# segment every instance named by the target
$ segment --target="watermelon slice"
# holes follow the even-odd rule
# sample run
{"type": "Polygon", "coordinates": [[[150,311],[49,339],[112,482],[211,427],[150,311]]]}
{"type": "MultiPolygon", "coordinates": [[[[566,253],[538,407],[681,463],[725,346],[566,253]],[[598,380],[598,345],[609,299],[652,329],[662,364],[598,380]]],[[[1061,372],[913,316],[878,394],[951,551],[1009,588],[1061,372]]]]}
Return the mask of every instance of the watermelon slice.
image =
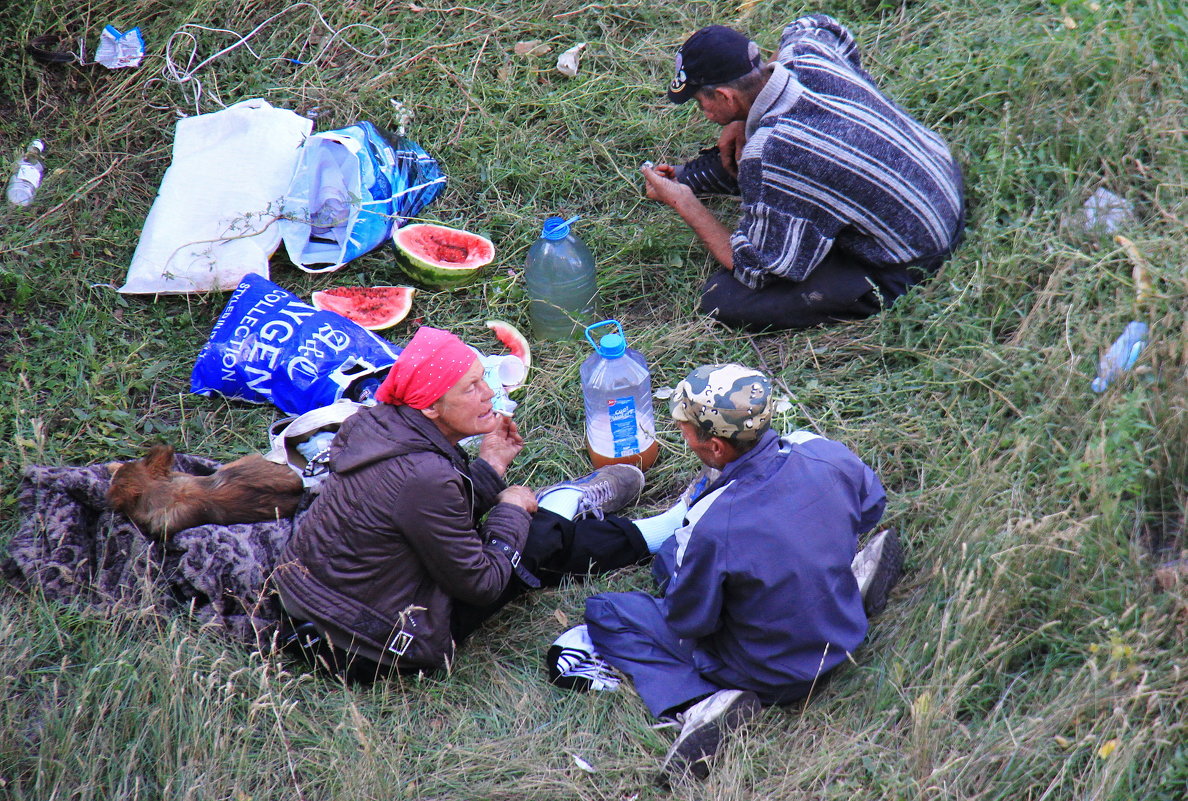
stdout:
{"type": "Polygon", "coordinates": [[[411,309],[415,288],[403,286],[378,286],[374,287],[335,287],[322,291],[314,292],[311,297],[312,305],[319,310],[335,312],[351,320],[366,329],[376,331],[390,328],[405,319],[411,309]]]}
{"type": "Polygon", "coordinates": [[[495,250],[491,241],[479,235],[462,230],[434,224],[421,223],[407,225],[394,231],[392,235],[392,243],[399,263],[403,271],[414,280],[429,287],[451,289],[468,283],[477,277],[479,269],[494,260],[495,250]]]}
{"type": "Polygon", "coordinates": [[[506,321],[498,320],[488,320],[485,325],[493,331],[499,340],[511,353],[522,361],[526,369],[531,367],[531,353],[528,341],[515,327],[506,321]]]}

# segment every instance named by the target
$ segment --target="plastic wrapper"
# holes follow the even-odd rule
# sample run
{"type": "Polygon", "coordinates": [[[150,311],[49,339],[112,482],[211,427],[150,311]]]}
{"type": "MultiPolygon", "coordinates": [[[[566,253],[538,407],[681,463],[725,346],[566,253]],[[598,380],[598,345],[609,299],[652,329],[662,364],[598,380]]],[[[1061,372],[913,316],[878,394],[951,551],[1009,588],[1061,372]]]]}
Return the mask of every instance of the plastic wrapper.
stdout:
{"type": "Polygon", "coordinates": [[[101,33],[100,41],[95,54],[95,61],[110,69],[129,68],[138,67],[144,55],[145,45],[139,26],[123,32],[111,25],[107,25],[101,33]]]}

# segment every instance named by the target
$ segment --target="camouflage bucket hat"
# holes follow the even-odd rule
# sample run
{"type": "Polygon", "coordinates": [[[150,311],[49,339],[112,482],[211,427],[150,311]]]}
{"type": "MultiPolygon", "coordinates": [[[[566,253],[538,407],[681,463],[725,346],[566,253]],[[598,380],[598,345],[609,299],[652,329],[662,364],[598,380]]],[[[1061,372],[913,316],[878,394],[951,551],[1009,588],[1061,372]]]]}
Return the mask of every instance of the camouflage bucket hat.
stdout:
{"type": "Polygon", "coordinates": [[[705,365],[694,370],[676,387],[670,406],[672,417],[678,421],[691,423],[708,435],[745,441],[757,439],[769,427],[772,411],[772,397],[770,380],[760,372],[738,364],[705,365]]]}

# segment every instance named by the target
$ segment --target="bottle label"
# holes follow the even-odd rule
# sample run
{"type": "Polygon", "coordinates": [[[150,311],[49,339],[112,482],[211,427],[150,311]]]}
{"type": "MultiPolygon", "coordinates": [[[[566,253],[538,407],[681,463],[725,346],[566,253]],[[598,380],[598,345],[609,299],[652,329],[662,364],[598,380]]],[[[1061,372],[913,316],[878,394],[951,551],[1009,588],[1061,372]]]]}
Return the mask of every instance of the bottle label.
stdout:
{"type": "Polygon", "coordinates": [[[635,399],[632,395],[608,400],[608,414],[614,453],[614,457],[630,456],[640,452],[635,399]]]}
{"type": "Polygon", "coordinates": [[[38,165],[19,163],[15,172],[15,180],[20,181],[26,181],[36,188],[40,184],[42,172],[38,165]]]}

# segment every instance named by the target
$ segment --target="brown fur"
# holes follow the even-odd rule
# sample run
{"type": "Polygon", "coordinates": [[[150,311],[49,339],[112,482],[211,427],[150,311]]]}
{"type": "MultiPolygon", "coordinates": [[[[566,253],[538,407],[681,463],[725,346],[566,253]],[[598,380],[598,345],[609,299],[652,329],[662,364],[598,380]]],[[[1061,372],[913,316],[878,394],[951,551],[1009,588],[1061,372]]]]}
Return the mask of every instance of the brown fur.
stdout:
{"type": "Polygon", "coordinates": [[[296,510],[302,491],[302,481],[290,467],[267,461],[257,453],[224,465],[210,476],[197,476],[172,470],[174,451],[173,446],[158,444],[151,447],[147,456],[137,461],[109,465],[114,475],[106,497],[113,508],[125,514],[147,534],[162,539],[182,530],[200,525],[260,522],[291,516],[296,510]]]}

